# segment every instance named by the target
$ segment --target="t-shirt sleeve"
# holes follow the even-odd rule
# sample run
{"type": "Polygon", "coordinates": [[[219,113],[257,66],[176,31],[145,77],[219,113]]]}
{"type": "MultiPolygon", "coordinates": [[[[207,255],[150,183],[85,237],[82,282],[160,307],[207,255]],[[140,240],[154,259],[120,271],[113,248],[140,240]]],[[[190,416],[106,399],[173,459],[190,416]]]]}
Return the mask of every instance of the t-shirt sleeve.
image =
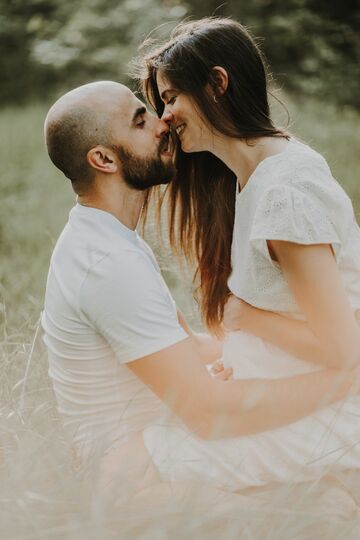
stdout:
{"type": "Polygon", "coordinates": [[[310,181],[306,181],[296,184],[285,184],[273,185],[264,192],[256,209],[250,235],[250,242],[259,249],[267,249],[265,240],[282,240],[305,245],[318,244],[332,244],[335,255],[339,254],[347,229],[353,216],[352,206],[347,196],[333,179],[328,185],[318,185],[310,181]]]}
{"type": "Polygon", "coordinates": [[[178,322],[176,306],[161,276],[147,256],[136,252],[129,251],[124,253],[110,253],[90,269],[84,282],[79,295],[80,311],[82,315],[104,339],[111,347],[120,363],[125,363],[153,353],[172,345],[184,339],[188,336],[178,322]]]}

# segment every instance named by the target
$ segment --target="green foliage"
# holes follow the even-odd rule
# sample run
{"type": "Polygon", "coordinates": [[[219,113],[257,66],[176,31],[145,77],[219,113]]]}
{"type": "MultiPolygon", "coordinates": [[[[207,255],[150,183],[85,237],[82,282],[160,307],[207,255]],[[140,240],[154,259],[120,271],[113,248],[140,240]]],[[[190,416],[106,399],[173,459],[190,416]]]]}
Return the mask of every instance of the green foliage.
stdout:
{"type": "Polygon", "coordinates": [[[197,17],[207,16],[213,13],[217,15],[231,16],[246,25],[255,36],[261,36],[260,43],[267,57],[277,80],[289,90],[324,98],[329,101],[360,108],[360,95],[357,89],[360,76],[360,51],[358,30],[360,22],[360,11],[356,0],[334,0],[330,2],[323,0],[245,0],[229,0],[215,11],[217,2],[203,2],[199,0],[192,0],[187,2],[190,13],[197,17]]]}
{"type": "Polygon", "coordinates": [[[359,108],[360,96],[357,87],[360,74],[360,55],[358,35],[360,13],[356,0],[339,1],[307,0],[228,0],[224,4],[217,0],[94,0],[0,0],[0,44],[1,48],[0,67],[2,78],[0,97],[3,103],[38,96],[42,98],[60,87],[67,88],[91,80],[109,78],[127,82],[127,64],[144,38],[155,28],[164,24],[161,31],[167,34],[173,24],[188,16],[230,15],[248,26],[260,39],[278,81],[288,89],[359,108]]]}
{"type": "Polygon", "coordinates": [[[166,10],[160,0],[78,0],[61,2],[60,0],[15,0],[10,3],[6,0],[0,0],[0,43],[3,54],[0,59],[0,69],[3,74],[4,83],[0,90],[1,102],[20,101],[25,98],[37,96],[41,98],[54,92],[58,87],[67,88],[93,80],[108,78],[128,82],[127,66],[142,40],[156,27],[163,24],[173,24],[186,14],[185,9],[179,5],[168,5],[166,10]]]}
{"type": "Polygon", "coordinates": [[[90,80],[109,78],[129,83],[127,64],[144,38],[156,27],[163,25],[163,32],[167,33],[173,24],[188,16],[230,15],[248,26],[260,39],[278,81],[288,89],[359,108],[360,100],[357,86],[360,75],[360,58],[358,32],[360,17],[356,0],[340,1],[308,0],[229,0],[223,4],[216,0],[98,0],[0,0],[0,43],[1,49],[0,68],[3,80],[0,90],[2,102],[19,100],[48,93],[60,87],[67,88],[90,80]]]}
{"type": "Polygon", "coordinates": [[[34,96],[47,84],[54,84],[52,69],[44,68],[33,56],[33,48],[38,36],[42,35],[47,28],[51,27],[51,22],[56,16],[58,9],[57,0],[14,0],[10,2],[6,0],[0,0],[0,47],[1,51],[0,64],[0,69],[2,77],[2,83],[0,87],[0,98],[2,103],[11,101],[19,102],[34,96]]]}

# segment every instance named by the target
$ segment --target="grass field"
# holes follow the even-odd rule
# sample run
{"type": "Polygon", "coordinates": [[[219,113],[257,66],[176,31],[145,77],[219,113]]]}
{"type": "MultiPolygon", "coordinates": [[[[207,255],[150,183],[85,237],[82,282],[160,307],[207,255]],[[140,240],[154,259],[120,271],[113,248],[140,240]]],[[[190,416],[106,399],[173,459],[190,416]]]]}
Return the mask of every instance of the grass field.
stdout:
{"type": "MultiPolygon", "coordinates": [[[[112,516],[91,498],[94,485],[93,471],[76,466],[68,444],[63,437],[47,373],[46,357],[39,327],[48,263],[54,243],[66,220],[74,199],[69,183],[49,162],[43,145],[42,126],[47,106],[37,104],[20,109],[11,108],[0,111],[0,151],[2,167],[0,181],[1,210],[0,217],[0,314],[1,318],[0,337],[0,539],[72,539],[143,538],[164,539],[170,537],[170,529],[159,528],[159,522],[164,524],[164,509],[141,515],[143,526],[142,532],[135,527],[128,511],[119,512],[112,516]]],[[[290,130],[323,153],[327,159],[335,176],[353,199],[356,215],[360,217],[360,185],[357,174],[360,169],[360,135],[359,114],[349,110],[338,111],[329,105],[318,102],[303,103],[292,100],[289,107],[292,119],[290,130]]],[[[278,528],[274,529],[255,513],[244,537],[250,540],[307,538],[315,540],[321,536],[305,536],[307,523],[315,522],[309,506],[305,511],[300,496],[289,509],[277,517],[278,528]]],[[[149,231],[149,238],[159,258],[169,285],[179,305],[192,323],[200,325],[191,295],[190,275],[179,274],[167,247],[160,246],[156,234],[149,231]]],[[[191,538],[198,525],[211,519],[206,508],[190,504],[183,511],[188,513],[186,520],[172,509],[172,538],[191,538]]],[[[351,513],[351,519],[332,521],[328,519],[328,504],[324,498],[323,522],[327,532],[326,538],[356,538],[354,531],[359,531],[359,522],[351,513]]],[[[231,528],[228,522],[217,536],[212,536],[217,527],[197,538],[240,538],[238,529],[231,528]]],[[[273,514],[286,507],[285,497],[279,498],[273,514]]]]}

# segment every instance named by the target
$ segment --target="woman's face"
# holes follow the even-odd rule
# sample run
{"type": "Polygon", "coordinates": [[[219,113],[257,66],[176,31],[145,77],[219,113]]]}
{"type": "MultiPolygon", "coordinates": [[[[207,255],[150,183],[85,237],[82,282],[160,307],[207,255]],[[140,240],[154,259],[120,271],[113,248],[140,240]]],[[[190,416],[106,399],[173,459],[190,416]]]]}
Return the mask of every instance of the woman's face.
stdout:
{"type": "Polygon", "coordinates": [[[210,147],[213,133],[199,112],[194,102],[189,95],[183,93],[172,87],[171,83],[159,72],[157,74],[157,84],[159,93],[165,105],[164,112],[161,118],[169,123],[176,130],[183,152],[196,152],[210,150],[210,147]]]}

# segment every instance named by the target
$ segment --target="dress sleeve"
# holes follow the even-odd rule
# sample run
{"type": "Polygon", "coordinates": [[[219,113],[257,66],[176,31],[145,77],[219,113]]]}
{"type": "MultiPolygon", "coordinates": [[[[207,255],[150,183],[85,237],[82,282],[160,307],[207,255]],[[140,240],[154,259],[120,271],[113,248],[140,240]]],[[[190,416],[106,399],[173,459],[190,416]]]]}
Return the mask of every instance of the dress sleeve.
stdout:
{"type": "Polygon", "coordinates": [[[147,258],[137,253],[129,252],[121,255],[111,254],[106,257],[90,270],[83,284],[80,295],[80,308],[82,315],[87,321],[113,350],[119,362],[124,363],[138,359],[170,346],[188,337],[178,321],[176,305],[169,292],[160,273],[147,258]]]}
{"type": "Polygon", "coordinates": [[[344,239],[344,235],[353,214],[351,203],[345,193],[333,179],[329,185],[317,185],[310,182],[304,182],[300,184],[285,184],[273,185],[264,192],[257,206],[250,235],[250,241],[259,249],[267,251],[266,240],[282,240],[305,245],[318,244],[331,244],[336,256],[338,256],[344,239]]]}

